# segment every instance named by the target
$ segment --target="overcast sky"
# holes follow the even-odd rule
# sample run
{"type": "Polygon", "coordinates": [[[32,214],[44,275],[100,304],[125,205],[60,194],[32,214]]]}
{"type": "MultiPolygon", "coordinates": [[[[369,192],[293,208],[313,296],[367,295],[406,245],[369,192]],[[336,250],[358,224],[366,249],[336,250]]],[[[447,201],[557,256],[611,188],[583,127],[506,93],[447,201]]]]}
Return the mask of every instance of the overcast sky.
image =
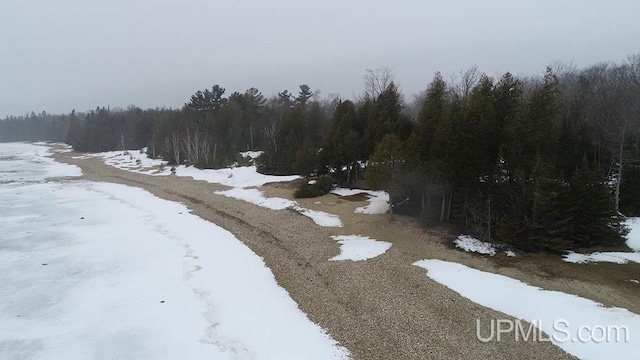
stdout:
{"type": "Polygon", "coordinates": [[[570,62],[580,67],[607,60],[620,62],[630,54],[640,52],[640,1],[634,0],[526,0],[463,0],[431,1],[319,0],[226,1],[208,0],[0,0],[0,118],[31,112],[67,113],[73,109],[82,111],[100,106],[123,107],[133,104],[144,107],[181,107],[195,91],[219,84],[227,89],[227,94],[256,87],[269,97],[284,89],[297,93],[299,84],[306,84],[325,95],[335,92],[348,99],[362,92],[364,70],[390,66],[403,93],[408,96],[425,89],[437,70],[446,77],[476,64],[482,72],[495,77],[507,71],[517,74],[542,74],[546,65],[559,61],[570,62]]]}

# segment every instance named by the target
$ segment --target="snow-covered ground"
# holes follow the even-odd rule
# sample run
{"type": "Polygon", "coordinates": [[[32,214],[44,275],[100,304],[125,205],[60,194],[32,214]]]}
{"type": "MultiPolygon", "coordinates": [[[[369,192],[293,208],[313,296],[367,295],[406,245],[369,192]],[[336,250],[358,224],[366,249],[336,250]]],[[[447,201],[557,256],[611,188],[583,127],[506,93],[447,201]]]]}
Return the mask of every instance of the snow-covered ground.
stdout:
{"type": "Polygon", "coordinates": [[[114,151],[98,153],[89,153],[75,157],[79,159],[94,158],[98,158],[103,160],[106,164],[124,170],[141,173],[149,175],[164,176],[169,175],[171,172],[167,162],[160,159],[150,159],[147,155],[143,148],[143,150],[114,151]]]}
{"type": "Polygon", "coordinates": [[[363,193],[367,194],[369,205],[363,207],[359,207],[355,209],[355,213],[372,214],[384,214],[388,212],[389,208],[389,194],[383,191],[377,191],[358,189],[336,188],[330,192],[339,196],[350,196],[358,194],[363,193]]]}
{"type": "Polygon", "coordinates": [[[624,264],[631,262],[640,263],[640,218],[630,218],[626,220],[625,224],[630,230],[627,238],[626,245],[634,251],[632,252],[596,252],[589,254],[582,254],[571,251],[564,255],[563,260],[567,262],[576,263],[611,262],[610,263],[624,264]]]}
{"type": "Polygon", "coordinates": [[[214,183],[232,187],[240,188],[261,186],[267,183],[274,182],[287,182],[300,178],[296,175],[290,176],[282,176],[266,175],[258,173],[255,166],[240,167],[219,169],[199,169],[192,166],[188,167],[180,166],[176,168],[176,176],[191,177],[196,180],[202,180],[210,183],[214,183]]]}
{"type": "MultiPolygon", "coordinates": [[[[555,291],[544,290],[505,276],[480,271],[460,264],[438,260],[422,260],[413,264],[427,269],[428,277],[450,288],[471,301],[519,319],[534,323],[558,346],[567,352],[583,359],[636,359],[640,353],[640,316],[622,308],[606,308],[602,304],[573,295],[555,291]],[[615,337],[617,331],[621,336],[615,337]]],[[[468,324],[479,328],[482,338],[487,339],[491,333],[489,321],[484,323],[468,324]]],[[[501,329],[509,328],[505,322],[501,329]]],[[[516,330],[511,331],[512,337],[516,330]]],[[[494,338],[490,341],[498,341],[494,338]]]]}
{"type": "Polygon", "coordinates": [[[355,260],[353,261],[365,260],[373,258],[383,254],[392,246],[392,243],[384,241],[380,241],[372,239],[370,237],[358,235],[347,235],[349,236],[340,235],[331,237],[339,242],[341,246],[341,253],[338,255],[330,259],[334,261],[341,260],[355,260]]]}
{"type": "MultiPolygon", "coordinates": [[[[193,166],[188,166],[180,165],[175,168],[175,175],[185,177],[191,177],[196,180],[202,180],[211,183],[219,184],[231,187],[250,187],[261,186],[267,183],[274,182],[287,182],[300,178],[296,175],[292,176],[280,176],[266,175],[258,173],[255,166],[238,167],[218,169],[199,169],[193,166]]],[[[78,158],[98,158],[103,159],[105,163],[120,169],[154,175],[165,176],[171,173],[171,167],[167,166],[167,162],[159,159],[152,159],[148,157],[145,151],[135,150],[124,151],[115,151],[99,153],[93,153],[79,156],[78,158]]],[[[249,156],[254,155],[259,152],[253,152],[248,154],[249,156]]]]}
{"type": "Polygon", "coordinates": [[[0,358],[5,359],[144,359],[348,359],[348,351],[338,345],[320,327],[309,320],[285,290],[277,284],[273,275],[261,259],[226,230],[192,215],[184,205],[159,199],[144,190],[113,184],[67,179],[81,174],[77,167],[55,163],[44,157],[48,149],[26,144],[0,144],[0,225],[3,230],[0,245],[0,358]]]}

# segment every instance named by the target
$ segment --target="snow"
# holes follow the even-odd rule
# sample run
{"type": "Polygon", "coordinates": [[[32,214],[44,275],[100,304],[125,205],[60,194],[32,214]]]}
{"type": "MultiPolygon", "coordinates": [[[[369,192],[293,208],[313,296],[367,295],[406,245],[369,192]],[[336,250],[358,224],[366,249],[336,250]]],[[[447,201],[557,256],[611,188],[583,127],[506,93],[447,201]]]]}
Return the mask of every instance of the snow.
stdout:
{"type": "Polygon", "coordinates": [[[24,143],[2,143],[0,146],[0,184],[17,181],[26,182],[37,182],[55,178],[66,177],[77,177],[82,175],[80,168],[72,165],[62,164],[56,163],[53,159],[49,157],[52,153],[46,145],[39,145],[24,143]],[[33,166],[26,166],[24,162],[28,160],[33,166]]]}
{"type": "Polygon", "coordinates": [[[383,191],[374,191],[370,190],[356,189],[336,188],[330,192],[339,196],[350,196],[363,193],[367,194],[369,205],[363,207],[359,207],[355,209],[355,213],[372,214],[384,214],[388,212],[389,208],[389,194],[383,191]]]}
{"type": "MultiPolygon", "coordinates": [[[[219,184],[231,187],[250,187],[261,186],[267,183],[274,182],[286,182],[301,178],[297,175],[289,176],[282,176],[266,175],[258,173],[255,166],[240,167],[217,169],[199,169],[193,166],[187,166],[181,165],[175,167],[175,175],[185,177],[191,177],[196,180],[200,180],[212,183],[219,184]]],[[[158,159],[153,159],[149,158],[143,148],[143,151],[138,150],[116,151],[88,154],[76,157],[77,158],[99,158],[104,160],[106,164],[113,166],[120,169],[152,175],[166,176],[171,174],[170,168],[165,161],[158,159]]],[[[260,152],[251,152],[247,155],[255,155],[260,152]]]]}
{"type": "Polygon", "coordinates": [[[563,260],[567,262],[576,263],[605,262],[624,264],[631,262],[640,263],[640,218],[628,218],[624,225],[629,227],[630,231],[627,237],[626,245],[635,252],[596,252],[589,254],[582,254],[571,251],[564,255],[563,260]]]}
{"type": "Polygon", "coordinates": [[[338,236],[332,236],[332,238],[340,243],[340,247],[341,253],[329,260],[335,261],[340,260],[350,260],[357,261],[371,259],[385,253],[392,245],[390,242],[374,240],[369,237],[358,235],[347,235],[349,236],[340,235],[338,236]]]}
{"type": "Polygon", "coordinates": [[[123,170],[158,176],[165,176],[171,174],[170,168],[167,164],[167,162],[160,159],[153,159],[148,157],[144,149],[140,150],[114,151],[98,153],[92,153],[76,156],[77,159],[96,158],[102,159],[106,164],[123,170]]]}
{"type": "Polygon", "coordinates": [[[247,157],[253,160],[257,159],[260,155],[264,153],[264,151],[247,151],[243,152],[239,152],[242,157],[247,157]]]}
{"type": "Polygon", "coordinates": [[[589,254],[581,254],[570,251],[564,255],[563,260],[567,262],[576,263],[601,262],[607,262],[621,264],[625,264],[629,262],[633,262],[640,263],[640,252],[596,252],[589,254]]]}
{"type": "Polygon", "coordinates": [[[505,250],[505,254],[509,257],[516,257],[516,253],[510,250],[506,251],[505,250]]]}
{"type": "Polygon", "coordinates": [[[280,210],[290,208],[312,219],[317,225],[325,227],[342,227],[343,225],[339,217],[335,215],[320,211],[307,209],[300,206],[294,201],[277,197],[265,197],[264,192],[257,189],[234,188],[226,191],[215,191],[216,194],[234,198],[248,202],[263,207],[274,210],[280,210]]]}
{"type": "Polygon", "coordinates": [[[628,281],[638,284],[640,284],[640,281],[636,279],[632,279],[628,281]]]}
{"type": "Polygon", "coordinates": [[[325,227],[342,227],[343,225],[339,217],[335,215],[320,211],[308,209],[298,206],[294,206],[293,209],[297,211],[303,215],[308,217],[312,219],[317,225],[325,227]]]}
{"type": "MultiPolygon", "coordinates": [[[[428,277],[448,287],[474,302],[516,318],[536,323],[551,339],[553,343],[569,353],[583,359],[636,359],[640,349],[640,343],[636,338],[640,332],[640,316],[622,308],[608,308],[597,302],[570,294],[538,288],[508,277],[476,270],[460,264],[438,260],[422,260],[413,264],[427,269],[428,277]],[[618,342],[613,335],[606,341],[597,342],[603,337],[597,327],[612,327],[615,326],[628,326],[629,341],[624,340],[624,330],[618,342]],[[580,326],[588,326],[594,330],[592,339],[584,331],[580,326]]],[[[482,327],[483,336],[489,336],[489,322],[482,327]]]]}
{"type": "Polygon", "coordinates": [[[200,180],[232,187],[252,187],[261,186],[267,183],[276,182],[287,182],[301,178],[297,175],[289,176],[282,176],[266,175],[258,173],[255,166],[241,167],[218,169],[199,169],[192,166],[188,167],[180,166],[176,168],[176,176],[191,177],[196,180],[200,180]]]}
{"type": "Polygon", "coordinates": [[[630,218],[626,221],[625,225],[629,227],[630,231],[627,237],[626,245],[633,250],[640,253],[640,220],[639,216],[634,218],[630,218]]]}
{"type": "Polygon", "coordinates": [[[325,227],[342,227],[343,225],[338,216],[331,214],[325,212],[307,209],[299,206],[297,202],[283,198],[275,197],[268,198],[264,196],[264,192],[257,189],[234,188],[226,191],[217,191],[214,193],[221,195],[234,198],[258,205],[259,206],[274,210],[280,210],[290,208],[312,219],[317,225],[325,227]]]}
{"type": "MultiPolygon", "coordinates": [[[[181,166],[175,167],[175,175],[186,177],[231,187],[232,189],[225,191],[218,191],[217,194],[235,198],[274,210],[291,208],[310,218],[317,224],[324,227],[343,227],[342,223],[338,216],[320,211],[312,210],[301,207],[294,201],[276,197],[272,198],[265,197],[263,192],[256,189],[246,189],[244,188],[256,187],[273,182],[286,182],[298,179],[298,175],[286,176],[263,175],[257,172],[256,166],[252,166],[216,169],[199,169],[192,166],[181,166]]],[[[159,160],[149,159],[144,151],[129,151],[127,155],[120,151],[84,155],[78,158],[94,157],[102,158],[107,164],[121,169],[153,175],[168,175],[171,171],[166,167],[161,171],[157,168],[165,163],[159,160]]],[[[261,152],[242,152],[242,156],[259,156],[261,152]]]]}
{"type": "Polygon", "coordinates": [[[217,191],[214,193],[221,195],[234,198],[258,205],[273,210],[280,210],[296,206],[296,202],[287,199],[276,197],[268,198],[264,196],[264,192],[254,188],[250,189],[240,188],[235,188],[225,191],[217,191]]]}
{"type": "Polygon", "coordinates": [[[492,256],[496,254],[496,250],[493,244],[487,242],[483,242],[472,237],[465,235],[460,235],[454,240],[454,244],[459,248],[467,252],[474,252],[486,255],[492,256]]]}
{"type": "Polygon", "coordinates": [[[184,205],[160,199],[141,189],[120,185],[67,179],[80,173],[78,168],[43,160],[41,147],[25,144],[0,144],[0,176],[8,181],[0,182],[0,225],[3,229],[0,246],[0,358],[61,359],[114,358],[157,359],[346,359],[350,355],[303,313],[260,258],[229,232],[190,213],[184,205]]]}

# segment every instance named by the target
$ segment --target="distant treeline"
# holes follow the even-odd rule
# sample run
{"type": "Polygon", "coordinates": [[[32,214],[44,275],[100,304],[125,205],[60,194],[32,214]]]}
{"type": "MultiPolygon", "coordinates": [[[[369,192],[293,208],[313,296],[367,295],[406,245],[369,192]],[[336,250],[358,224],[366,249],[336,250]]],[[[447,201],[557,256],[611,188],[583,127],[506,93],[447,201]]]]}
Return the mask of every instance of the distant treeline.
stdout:
{"type": "Polygon", "coordinates": [[[506,243],[527,251],[562,251],[573,248],[623,244],[625,232],[621,215],[640,216],[640,53],[619,64],[603,63],[580,69],[564,66],[549,67],[542,77],[517,77],[507,72],[498,80],[480,73],[474,67],[447,81],[438,73],[423,93],[407,101],[399,91],[388,68],[366,72],[364,93],[358,100],[320,99],[304,84],[295,95],[286,90],[267,100],[256,88],[227,96],[220,85],[195,93],[182,109],[96,109],[85,114],[51,115],[44,113],[0,120],[0,141],[65,141],[79,151],[90,152],[148,147],[148,153],[174,164],[189,164],[204,168],[225,167],[239,160],[238,151],[265,150],[258,162],[258,171],[271,174],[300,174],[308,177],[329,174],[338,182],[365,184],[389,191],[393,212],[413,214],[429,225],[450,221],[464,226],[466,232],[490,241],[506,243]]]}

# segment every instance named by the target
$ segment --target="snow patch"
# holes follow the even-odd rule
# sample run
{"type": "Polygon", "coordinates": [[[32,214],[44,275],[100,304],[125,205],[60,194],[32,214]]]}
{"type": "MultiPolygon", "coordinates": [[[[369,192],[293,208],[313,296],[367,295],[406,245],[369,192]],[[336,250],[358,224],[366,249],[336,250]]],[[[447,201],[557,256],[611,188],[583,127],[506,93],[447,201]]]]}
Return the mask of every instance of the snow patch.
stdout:
{"type": "MultiPolygon", "coordinates": [[[[456,263],[437,260],[422,260],[413,264],[427,270],[428,277],[450,288],[466,298],[481,305],[520,319],[536,323],[552,339],[553,343],[569,353],[583,359],[636,359],[640,349],[640,343],[632,338],[640,333],[640,316],[622,308],[608,308],[592,300],[561,292],[544,290],[505,276],[481,271],[456,263]],[[601,335],[595,328],[606,326],[627,326],[630,341],[609,341],[595,342],[601,335]],[[583,325],[595,330],[592,341],[578,341],[585,338],[585,334],[579,331],[583,325]],[[564,320],[554,330],[554,323],[564,320]],[[568,336],[557,330],[568,331],[568,336]]],[[[484,334],[489,335],[489,322],[484,325],[484,334]]]]}
{"type": "Polygon", "coordinates": [[[628,218],[625,224],[630,230],[627,237],[626,245],[633,250],[640,253],[640,220],[639,216],[634,218],[628,218]]]}
{"type": "Polygon", "coordinates": [[[247,157],[253,160],[257,159],[258,157],[264,153],[264,151],[246,151],[244,152],[240,152],[240,155],[243,157],[247,158],[247,157]]]}
{"type": "Polygon", "coordinates": [[[625,264],[630,261],[633,262],[640,263],[640,253],[636,252],[596,252],[589,254],[581,254],[570,251],[562,257],[565,262],[576,263],[603,262],[607,262],[621,264],[625,264]]]}
{"type": "Polygon", "coordinates": [[[332,238],[340,243],[341,247],[340,246],[341,253],[329,260],[335,261],[340,260],[352,260],[357,261],[370,259],[378,256],[386,252],[392,245],[390,242],[374,240],[369,237],[358,235],[347,235],[349,236],[340,235],[338,236],[332,236],[332,238]]]}
{"type": "Polygon", "coordinates": [[[342,227],[343,225],[339,217],[335,215],[320,211],[308,209],[298,206],[294,206],[293,209],[304,215],[312,219],[317,225],[325,227],[342,227]]]}
{"type": "MultiPolygon", "coordinates": [[[[496,250],[493,244],[486,242],[481,241],[472,237],[465,235],[460,235],[454,240],[454,244],[459,248],[467,252],[474,252],[486,255],[494,256],[496,254],[496,250]]],[[[509,256],[515,256],[515,254],[511,255],[507,254],[509,256]]]]}
{"type": "Polygon", "coordinates": [[[325,227],[342,227],[343,225],[339,217],[335,215],[320,211],[307,209],[299,206],[297,202],[283,198],[275,197],[268,198],[264,196],[264,192],[257,189],[234,188],[226,191],[215,191],[216,194],[234,198],[241,200],[263,207],[274,210],[282,210],[287,208],[291,208],[299,213],[312,219],[317,225],[325,227]]]}
{"type": "Polygon", "coordinates": [[[255,166],[241,167],[218,169],[199,169],[192,166],[188,167],[180,166],[176,168],[176,176],[191,177],[196,180],[202,180],[211,183],[219,184],[231,187],[252,187],[261,186],[267,183],[276,182],[287,182],[301,178],[297,175],[289,176],[282,176],[266,175],[258,173],[255,166]]]}
{"type": "Polygon", "coordinates": [[[369,205],[362,207],[355,208],[355,213],[372,214],[384,214],[388,212],[389,208],[389,193],[382,191],[377,191],[358,189],[336,188],[330,192],[339,196],[350,196],[363,193],[367,194],[367,200],[369,205]]]}
{"type": "Polygon", "coordinates": [[[234,188],[226,191],[216,191],[215,194],[221,195],[238,199],[270,209],[275,210],[280,210],[292,207],[296,205],[295,202],[287,199],[276,197],[268,198],[264,196],[264,192],[257,189],[234,188]]]}

